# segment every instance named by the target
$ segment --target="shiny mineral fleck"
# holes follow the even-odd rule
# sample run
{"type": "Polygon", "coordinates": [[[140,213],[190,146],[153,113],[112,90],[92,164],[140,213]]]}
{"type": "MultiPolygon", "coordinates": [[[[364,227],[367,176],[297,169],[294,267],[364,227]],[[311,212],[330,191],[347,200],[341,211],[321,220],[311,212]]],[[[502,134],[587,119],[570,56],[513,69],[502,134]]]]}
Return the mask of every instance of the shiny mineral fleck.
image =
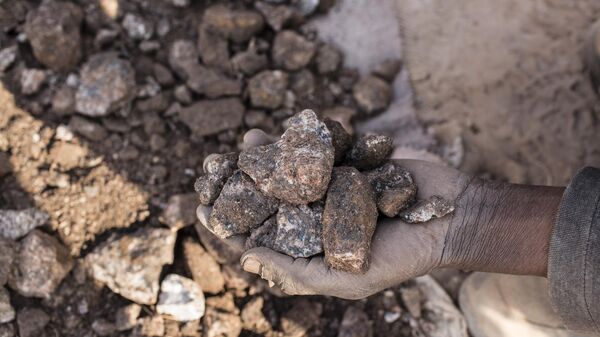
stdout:
{"type": "Polygon", "coordinates": [[[454,205],[450,201],[446,200],[439,196],[433,196],[428,199],[421,201],[412,207],[400,214],[400,218],[407,223],[421,223],[442,217],[453,212],[454,210],[454,205]]]}

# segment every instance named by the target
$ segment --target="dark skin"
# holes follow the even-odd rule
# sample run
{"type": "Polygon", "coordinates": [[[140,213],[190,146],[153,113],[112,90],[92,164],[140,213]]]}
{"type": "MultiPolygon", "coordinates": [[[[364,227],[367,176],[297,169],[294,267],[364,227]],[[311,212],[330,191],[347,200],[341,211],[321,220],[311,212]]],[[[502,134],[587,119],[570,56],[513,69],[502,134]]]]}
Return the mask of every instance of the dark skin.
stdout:
{"type": "MultiPolygon", "coordinates": [[[[546,276],[549,241],[564,187],[529,186],[487,181],[467,175],[447,166],[416,160],[397,160],[401,165],[411,172],[419,188],[418,195],[420,200],[437,194],[448,200],[455,200],[456,211],[451,215],[419,225],[408,224],[396,219],[382,219],[378,225],[371,244],[371,266],[364,275],[351,274],[326,267],[322,257],[294,259],[266,248],[255,248],[245,252],[241,259],[242,266],[246,271],[257,274],[290,295],[326,295],[349,299],[363,298],[414,277],[426,274],[438,267],[451,267],[468,270],[527,275],[546,276]]],[[[245,138],[245,145],[254,146],[273,141],[258,134],[245,138]]],[[[211,209],[200,207],[198,211],[200,220],[204,222],[211,209]]],[[[230,243],[239,245],[243,242],[243,238],[231,238],[230,243]]]]}

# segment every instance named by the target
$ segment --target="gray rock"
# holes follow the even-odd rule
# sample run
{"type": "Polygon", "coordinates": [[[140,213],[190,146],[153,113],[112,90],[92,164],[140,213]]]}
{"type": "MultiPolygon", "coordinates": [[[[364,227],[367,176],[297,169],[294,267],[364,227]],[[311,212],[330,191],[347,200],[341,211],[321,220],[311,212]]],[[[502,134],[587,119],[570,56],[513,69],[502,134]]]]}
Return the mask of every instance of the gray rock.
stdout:
{"type": "Polygon", "coordinates": [[[91,272],[92,277],[97,281],[104,284],[116,293],[137,303],[150,305],[156,303],[159,287],[159,278],[163,265],[173,263],[175,235],[171,230],[156,228],[142,228],[133,233],[118,237],[114,235],[87,255],[85,260],[91,272]]]}
{"type": "Polygon", "coordinates": [[[288,30],[284,30],[277,34],[273,42],[272,55],[272,59],[277,66],[282,67],[287,70],[293,71],[301,69],[309,64],[316,52],[316,44],[308,40],[297,33],[288,30]]]}
{"type": "Polygon", "coordinates": [[[3,73],[13,64],[17,57],[18,50],[18,46],[14,45],[14,46],[7,47],[1,50],[0,51],[0,73],[3,73]]]}
{"type": "Polygon", "coordinates": [[[200,203],[204,205],[210,205],[217,199],[226,181],[234,172],[237,168],[238,153],[232,152],[233,153],[221,154],[213,154],[206,158],[204,165],[204,170],[205,174],[197,179],[194,186],[199,195],[200,203]]]}
{"type": "Polygon", "coordinates": [[[337,164],[341,162],[345,157],[346,153],[352,145],[352,136],[343,128],[342,124],[329,118],[325,118],[324,122],[330,132],[332,139],[332,143],[335,150],[335,163],[337,164]]]}
{"type": "Polygon", "coordinates": [[[397,163],[392,161],[385,164],[371,171],[365,172],[366,177],[370,182],[376,195],[378,209],[385,215],[389,217],[395,217],[399,212],[404,210],[410,206],[415,202],[417,193],[417,186],[411,174],[397,163]]]}
{"type": "Polygon", "coordinates": [[[15,319],[15,311],[10,302],[9,292],[2,286],[0,286],[0,324],[11,322],[15,319]]]}
{"type": "Polygon", "coordinates": [[[27,95],[32,95],[38,92],[44,83],[46,79],[47,75],[45,71],[38,69],[24,69],[21,73],[20,82],[21,90],[22,94],[27,95]]]}
{"type": "Polygon", "coordinates": [[[342,61],[342,55],[340,51],[336,48],[329,44],[324,44],[319,47],[315,58],[315,62],[317,66],[317,69],[320,74],[327,74],[335,72],[339,67],[342,61]]]}
{"type": "Polygon", "coordinates": [[[154,77],[159,84],[166,87],[173,85],[175,82],[175,80],[172,73],[167,67],[160,63],[154,63],[152,67],[152,72],[154,77]]]}
{"type": "Polygon", "coordinates": [[[22,295],[28,297],[32,297],[49,298],[64,278],[70,271],[73,265],[73,261],[67,248],[61,244],[58,240],[53,237],[38,230],[32,230],[19,244],[17,254],[13,264],[13,268],[8,281],[10,287],[22,295]]]}
{"type": "Polygon", "coordinates": [[[117,331],[124,331],[132,329],[136,325],[137,319],[141,312],[142,307],[137,304],[130,304],[125,306],[118,309],[115,315],[115,327],[117,331]]]}
{"type": "Polygon", "coordinates": [[[297,206],[293,205],[285,204],[280,205],[277,215],[277,229],[273,246],[273,249],[295,258],[309,257],[323,252],[322,231],[322,222],[323,206],[318,203],[311,206],[301,205],[297,206]]]}
{"type": "Polygon", "coordinates": [[[193,68],[197,66],[198,62],[199,56],[195,43],[189,40],[181,39],[182,40],[177,40],[172,43],[169,49],[168,60],[171,68],[178,76],[184,80],[187,80],[193,68]]]}
{"type": "Polygon", "coordinates": [[[235,42],[245,42],[264,29],[264,18],[257,12],[252,10],[238,9],[232,9],[219,5],[215,5],[206,9],[203,16],[203,22],[213,31],[235,42]]]}
{"type": "Polygon", "coordinates": [[[389,84],[383,80],[375,76],[367,76],[356,83],[353,87],[353,97],[358,105],[367,115],[371,115],[377,112],[379,112],[387,108],[391,102],[392,94],[392,90],[389,84]]]}
{"type": "Polygon", "coordinates": [[[19,336],[24,337],[35,337],[42,336],[45,327],[50,321],[50,317],[43,310],[35,308],[26,308],[18,312],[17,318],[17,323],[19,332],[19,336]]]}
{"type": "Polygon", "coordinates": [[[229,51],[229,44],[226,38],[210,30],[207,25],[201,24],[198,33],[198,47],[200,55],[204,64],[210,67],[214,67],[224,72],[229,73],[231,72],[232,68],[229,51]]]}
{"type": "Polygon", "coordinates": [[[231,60],[233,68],[238,71],[246,75],[252,75],[267,68],[268,64],[268,59],[266,55],[257,53],[255,49],[249,48],[248,50],[237,53],[231,60]]]}
{"type": "Polygon", "coordinates": [[[152,24],[148,21],[141,17],[135,14],[127,13],[124,18],[122,23],[123,27],[127,33],[130,38],[136,40],[147,40],[151,38],[154,32],[154,28],[152,24]]]}
{"type": "Polygon", "coordinates": [[[366,170],[376,168],[386,161],[393,151],[393,141],[390,137],[383,135],[366,135],[357,139],[348,153],[346,157],[346,163],[360,170],[366,170]]]}
{"type": "Polygon", "coordinates": [[[0,210],[0,237],[16,240],[26,235],[33,229],[43,225],[49,220],[48,214],[36,208],[30,208],[22,210],[0,210]]]}
{"type": "Polygon", "coordinates": [[[279,107],[284,103],[288,82],[288,77],[286,73],[276,70],[265,70],[251,78],[248,84],[248,90],[252,105],[259,108],[275,109],[279,107]]]}
{"type": "Polygon", "coordinates": [[[453,212],[455,208],[453,203],[438,196],[433,196],[425,200],[419,202],[410,208],[404,211],[399,215],[402,220],[408,223],[421,223],[442,217],[453,212]]]}
{"type": "Polygon", "coordinates": [[[156,308],[157,313],[164,315],[174,320],[182,322],[192,321],[200,319],[204,315],[205,309],[205,300],[203,292],[199,285],[192,280],[175,274],[171,274],[166,276],[161,285],[161,291],[156,308]]]}
{"type": "Polygon", "coordinates": [[[364,311],[354,306],[349,306],[344,313],[337,337],[373,337],[373,328],[368,316],[364,311]]]}
{"type": "Polygon", "coordinates": [[[177,101],[181,103],[186,105],[191,104],[193,100],[192,95],[189,89],[184,85],[178,85],[174,90],[174,96],[177,101]]]}
{"type": "Polygon", "coordinates": [[[190,239],[186,239],[183,244],[183,249],[185,264],[189,272],[193,279],[205,293],[217,294],[223,291],[225,282],[219,265],[212,256],[205,251],[200,244],[195,242],[190,239]]]}
{"type": "Polygon", "coordinates": [[[79,116],[73,116],[69,123],[69,128],[76,133],[83,136],[88,139],[94,141],[101,141],[105,139],[108,135],[106,129],[101,125],[79,116]]]}
{"type": "Polygon", "coordinates": [[[290,6],[284,5],[271,5],[264,2],[256,2],[255,7],[262,13],[266,20],[268,24],[274,31],[279,31],[283,28],[299,24],[303,21],[302,13],[295,8],[290,6]]]}
{"type": "Polygon", "coordinates": [[[82,54],[81,48],[82,44],[80,30],[81,24],[84,17],[83,11],[75,4],[71,2],[55,1],[44,1],[40,6],[28,13],[25,25],[25,32],[33,50],[36,59],[49,68],[58,71],[67,71],[76,66],[81,58],[82,54]]]}
{"type": "Polygon", "coordinates": [[[64,86],[56,91],[52,99],[52,111],[59,116],[63,116],[73,114],[75,111],[75,91],[72,87],[64,86]]]}
{"type": "Polygon", "coordinates": [[[401,60],[397,59],[386,59],[375,67],[372,72],[375,75],[389,82],[393,82],[395,78],[401,69],[402,65],[401,60]]]}
{"type": "Polygon", "coordinates": [[[223,188],[221,194],[215,202],[213,209],[208,222],[208,229],[220,238],[226,238],[233,235],[246,233],[260,224],[277,210],[278,202],[275,198],[269,197],[257,189],[252,180],[241,171],[237,171],[227,182],[223,188]]]}
{"type": "Polygon", "coordinates": [[[168,201],[167,205],[160,218],[161,222],[167,225],[171,228],[177,230],[195,223],[196,221],[196,208],[198,204],[198,196],[194,193],[189,193],[185,194],[179,194],[171,196],[168,201]]]}
{"type": "Polygon", "coordinates": [[[0,287],[4,286],[8,279],[11,269],[16,256],[17,244],[11,240],[1,237],[0,238],[0,287]]]}
{"type": "Polygon", "coordinates": [[[193,91],[199,94],[207,96],[209,98],[216,98],[224,96],[233,96],[240,95],[242,90],[242,84],[240,80],[231,78],[216,69],[209,68],[199,65],[197,65],[189,68],[186,84],[193,91]]]}
{"type": "Polygon", "coordinates": [[[223,98],[215,100],[202,100],[190,106],[181,109],[179,116],[180,120],[188,126],[196,136],[202,137],[219,133],[219,132],[239,127],[242,123],[243,116],[245,109],[241,101],[237,98],[223,98]]]}
{"type": "Polygon", "coordinates": [[[368,179],[354,168],[350,167],[336,167],[333,171],[331,182],[328,189],[323,218],[323,240],[325,255],[325,263],[332,268],[356,274],[363,274],[368,270],[370,259],[371,238],[375,230],[378,215],[374,195],[368,179]]]}
{"type": "Polygon", "coordinates": [[[135,86],[136,86],[134,69],[128,61],[118,58],[116,54],[112,53],[101,53],[93,56],[86,62],[81,71],[81,82],[76,93],[76,109],[79,113],[93,117],[98,117],[105,116],[118,109],[129,107],[131,101],[135,95],[135,86]]]}
{"type": "Polygon", "coordinates": [[[324,124],[318,120],[316,114],[311,110],[305,110],[289,119],[289,127],[282,136],[280,140],[273,144],[253,148],[241,152],[238,166],[253,179],[259,189],[268,195],[293,204],[305,204],[319,200],[324,196],[330,179],[334,161],[334,151],[330,133],[324,124]]]}
{"type": "Polygon", "coordinates": [[[102,318],[99,318],[94,320],[91,326],[92,330],[99,336],[109,336],[113,335],[116,331],[116,329],[115,324],[112,323],[107,320],[102,318]]]}

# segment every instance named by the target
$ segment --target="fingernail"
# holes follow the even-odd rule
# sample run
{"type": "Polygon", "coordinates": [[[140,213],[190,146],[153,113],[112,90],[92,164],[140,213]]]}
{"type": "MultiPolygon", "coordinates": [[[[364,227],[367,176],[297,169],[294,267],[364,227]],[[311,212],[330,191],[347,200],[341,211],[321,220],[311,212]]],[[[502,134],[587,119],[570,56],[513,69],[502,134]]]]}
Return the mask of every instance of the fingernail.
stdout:
{"type": "Polygon", "coordinates": [[[243,262],[242,267],[245,271],[256,274],[260,274],[261,265],[256,259],[250,258],[246,258],[243,262]]]}
{"type": "Polygon", "coordinates": [[[275,284],[273,281],[269,280],[268,279],[268,284],[270,288],[273,288],[275,284]]]}

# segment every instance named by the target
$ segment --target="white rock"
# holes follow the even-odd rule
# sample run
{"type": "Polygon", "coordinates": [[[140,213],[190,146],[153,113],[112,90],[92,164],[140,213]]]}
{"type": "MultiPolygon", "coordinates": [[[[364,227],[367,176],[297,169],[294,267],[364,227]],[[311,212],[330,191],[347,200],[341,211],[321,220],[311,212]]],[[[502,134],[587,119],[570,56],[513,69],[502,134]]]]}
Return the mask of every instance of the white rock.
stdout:
{"type": "Polygon", "coordinates": [[[35,208],[27,208],[29,209],[17,210],[0,210],[0,236],[3,237],[15,240],[28,234],[31,230],[44,224],[48,221],[49,217],[46,213],[35,208]]]}
{"type": "Polygon", "coordinates": [[[161,292],[156,309],[159,314],[167,315],[177,321],[187,322],[200,319],[204,315],[205,309],[205,300],[203,292],[199,285],[192,280],[175,274],[169,274],[163,281],[161,285],[161,292]]]}
{"type": "Polygon", "coordinates": [[[36,69],[24,69],[21,74],[20,82],[21,88],[21,92],[25,95],[31,95],[37,93],[46,79],[46,72],[42,70],[36,69]]]}

